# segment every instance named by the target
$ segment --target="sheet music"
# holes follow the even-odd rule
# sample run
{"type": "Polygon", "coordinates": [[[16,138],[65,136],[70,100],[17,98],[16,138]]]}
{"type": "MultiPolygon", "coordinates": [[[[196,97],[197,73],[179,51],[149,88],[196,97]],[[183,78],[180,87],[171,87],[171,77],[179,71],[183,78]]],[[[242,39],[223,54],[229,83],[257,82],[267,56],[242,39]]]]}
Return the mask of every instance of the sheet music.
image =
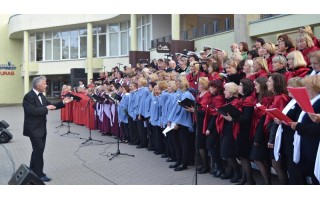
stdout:
{"type": "Polygon", "coordinates": [[[163,131],[162,133],[165,135],[166,138],[166,134],[170,131],[175,127],[176,123],[171,123],[171,126],[167,126],[163,131]]]}

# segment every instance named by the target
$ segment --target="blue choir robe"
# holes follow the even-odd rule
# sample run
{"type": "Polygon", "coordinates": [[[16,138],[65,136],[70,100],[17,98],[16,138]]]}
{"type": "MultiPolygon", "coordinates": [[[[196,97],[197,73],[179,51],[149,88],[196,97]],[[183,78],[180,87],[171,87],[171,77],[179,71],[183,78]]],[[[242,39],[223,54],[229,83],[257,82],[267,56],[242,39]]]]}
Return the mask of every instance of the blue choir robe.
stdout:
{"type": "Polygon", "coordinates": [[[150,117],[151,109],[150,111],[151,106],[152,96],[153,96],[151,92],[150,93],[145,100],[145,105],[144,103],[145,108],[143,109],[145,109],[145,113],[144,117],[146,118],[150,117]]]}
{"type": "Polygon", "coordinates": [[[127,93],[123,95],[121,100],[118,105],[118,120],[125,123],[128,123],[128,118],[127,114],[128,112],[129,98],[130,94],[128,93],[127,93]]]}
{"type": "Polygon", "coordinates": [[[150,114],[150,124],[154,126],[160,126],[160,110],[159,101],[160,97],[158,96],[153,96],[153,94],[151,99],[150,114]]]}
{"type": "MultiPolygon", "coordinates": [[[[193,132],[193,124],[192,117],[192,113],[187,111],[183,108],[182,107],[178,105],[180,107],[181,107],[180,112],[177,113],[173,119],[172,122],[176,124],[182,125],[189,128],[189,131],[193,132]]],[[[187,98],[188,98],[195,101],[195,99],[193,95],[188,91],[186,91],[179,95],[180,99],[178,100],[182,101],[187,98]]]]}
{"type": "Polygon", "coordinates": [[[182,95],[182,91],[181,90],[177,90],[174,94],[173,92],[173,97],[171,97],[172,99],[170,107],[169,106],[170,111],[168,117],[168,122],[173,122],[174,119],[178,117],[177,116],[181,111],[182,107],[178,105],[178,100],[180,100],[180,96],[182,95]]]}
{"type": "Polygon", "coordinates": [[[142,87],[138,89],[139,93],[139,101],[138,114],[143,116],[146,117],[145,100],[146,102],[147,97],[151,94],[149,89],[147,88],[149,87],[142,87]]]}
{"type": "Polygon", "coordinates": [[[167,102],[168,98],[170,94],[170,93],[166,92],[168,91],[163,91],[160,96],[159,102],[160,108],[160,126],[164,128],[166,127],[168,115],[163,114],[165,113],[165,108],[166,110],[165,106],[167,102]]]}
{"type": "Polygon", "coordinates": [[[137,110],[138,106],[137,98],[136,97],[138,93],[137,94],[137,90],[135,91],[130,93],[129,98],[128,108],[128,112],[129,116],[133,118],[134,121],[136,121],[136,114],[135,110],[137,110]]]}

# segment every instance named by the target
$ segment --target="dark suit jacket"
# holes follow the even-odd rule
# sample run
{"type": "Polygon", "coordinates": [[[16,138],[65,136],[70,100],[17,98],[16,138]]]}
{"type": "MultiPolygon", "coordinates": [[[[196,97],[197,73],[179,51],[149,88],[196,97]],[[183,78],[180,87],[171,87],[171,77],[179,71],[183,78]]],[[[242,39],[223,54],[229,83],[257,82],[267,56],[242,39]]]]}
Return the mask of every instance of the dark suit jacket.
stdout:
{"type": "MultiPolygon", "coordinates": [[[[32,90],[25,95],[23,100],[24,116],[24,123],[23,134],[24,136],[33,137],[41,137],[45,136],[47,131],[46,128],[46,120],[47,122],[46,116],[48,113],[48,109],[45,107],[48,105],[52,105],[46,98],[45,96],[42,96],[42,100],[43,106],[41,103],[38,97],[35,92],[32,90]]],[[[64,105],[62,101],[56,104],[55,105],[57,110],[65,106],[64,105]]]]}

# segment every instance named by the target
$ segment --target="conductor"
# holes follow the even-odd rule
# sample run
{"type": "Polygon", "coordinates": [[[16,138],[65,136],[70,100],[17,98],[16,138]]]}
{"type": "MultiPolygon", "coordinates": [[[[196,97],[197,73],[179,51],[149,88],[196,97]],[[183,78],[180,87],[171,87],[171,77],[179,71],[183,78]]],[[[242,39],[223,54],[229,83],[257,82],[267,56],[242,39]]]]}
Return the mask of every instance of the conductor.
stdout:
{"type": "Polygon", "coordinates": [[[33,151],[32,152],[30,164],[30,169],[40,177],[42,181],[47,182],[51,180],[43,171],[44,162],[43,155],[45,147],[47,133],[46,122],[47,121],[46,116],[48,114],[48,110],[54,110],[59,109],[64,107],[64,104],[69,103],[73,99],[67,98],[53,105],[46,98],[43,94],[46,90],[47,85],[46,82],[46,77],[42,76],[38,76],[33,79],[32,84],[33,89],[26,94],[23,99],[24,116],[24,120],[23,135],[29,137],[31,142],[33,151]]]}

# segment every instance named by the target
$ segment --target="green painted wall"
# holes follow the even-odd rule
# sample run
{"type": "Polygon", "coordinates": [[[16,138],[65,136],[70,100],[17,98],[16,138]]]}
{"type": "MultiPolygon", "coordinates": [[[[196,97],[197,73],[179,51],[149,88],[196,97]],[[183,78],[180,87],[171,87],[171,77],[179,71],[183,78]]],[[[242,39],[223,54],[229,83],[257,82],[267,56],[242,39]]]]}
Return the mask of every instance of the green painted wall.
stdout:
{"type": "Polygon", "coordinates": [[[21,76],[21,69],[20,65],[22,64],[23,40],[13,40],[9,39],[8,32],[8,22],[10,15],[1,14],[0,17],[0,64],[2,65],[7,64],[9,60],[16,68],[15,70],[8,70],[0,69],[0,105],[5,104],[14,104],[22,102],[23,94],[23,79],[21,76]],[[6,73],[10,73],[10,74],[14,73],[14,75],[3,75],[6,73]]]}

